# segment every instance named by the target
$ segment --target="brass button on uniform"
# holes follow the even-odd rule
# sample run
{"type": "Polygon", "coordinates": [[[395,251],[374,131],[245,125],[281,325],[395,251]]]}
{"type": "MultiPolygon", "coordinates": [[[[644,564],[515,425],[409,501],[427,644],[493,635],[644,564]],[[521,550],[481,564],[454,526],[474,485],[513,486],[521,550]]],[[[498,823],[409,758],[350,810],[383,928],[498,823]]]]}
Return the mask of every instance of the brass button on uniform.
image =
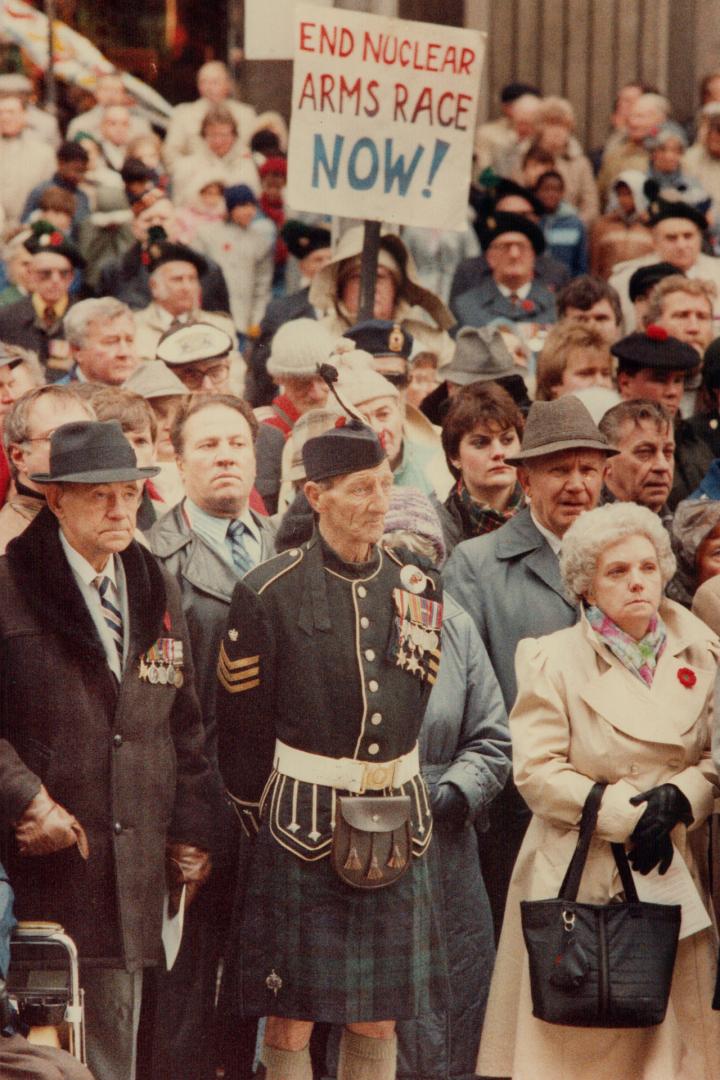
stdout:
{"type": "Polygon", "coordinates": [[[378,682],[375,680],[370,680],[368,684],[368,688],[370,692],[375,692],[378,690],[379,686],[378,682]]]}
{"type": "Polygon", "coordinates": [[[374,649],[367,649],[365,652],[365,659],[369,662],[374,661],[376,655],[374,649]]]}
{"type": "Polygon", "coordinates": [[[372,755],[376,755],[380,750],[379,744],[375,743],[371,743],[368,747],[368,753],[372,755]]]}
{"type": "Polygon", "coordinates": [[[123,742],[123,738],[121,734],[115,734],[113,738],[113,743],[115,747],[120,747],[123,742]]]}
{"type": "Polygon", "coordinates": [[[364,616],[360,620],[360,624],[361,628],[366,629],[370,626],[370,621],[368,617],[364,616]]]}
{"type": "Polygon", "coordinates": [[[360,598],[364,599],[367,595],[367,591],[365,587],[361,585],[357,590],[357,594],[360,598]]]}
{"type": "Polygon", "coordinates": [[[371,715],[370,721],[371,719],[371,724],[377,726],[382,722],[382,714],[378,712],[371,715]]]}
{"type": "Polygon", "coordinates": [[[120,822],[115,822],[113,828],[115,834],[118,835],[123,832],[123,828],[120,822]]]}

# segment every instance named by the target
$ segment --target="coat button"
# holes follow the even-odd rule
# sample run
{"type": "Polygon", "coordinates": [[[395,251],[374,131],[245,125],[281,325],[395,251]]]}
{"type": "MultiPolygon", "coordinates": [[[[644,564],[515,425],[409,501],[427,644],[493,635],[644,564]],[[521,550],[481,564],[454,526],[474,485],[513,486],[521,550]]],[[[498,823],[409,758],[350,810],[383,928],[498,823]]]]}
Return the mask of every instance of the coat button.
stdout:
{"type": "Polygon", "coordinates": [[[375,743],[371,743],[368,747],[368,753],[372,755],[376,755],[380,750],[379,744],[375,743]]]}
{"type": "Polygon", "coordinates": [[[370,662],[374,661],[376,655],[374,649],[367,649],[365,652],[365,659],[370,662]]]}
{"type": "Polygon", "coordinates": [[[375,680],[370,680],[368,683],[368,688],[370,692],[375,692],[378,690],[379,686],[378,682],[375,680]]]}
{"type": "Polygon", "coordinates": [[[360,620],[360,624],[363,629],[367,629],[370,625],[370,621],[368,617],[364,616],[360,620]]]}
{"type": "Polygon", "coordinates": [[[115,747],[119,747],[123,744],[123,739],[122,735],[118,733],[113,736],[113,743],[115,747]]]}
{"type": "Polygon", "coordinates": [[[370,719],[371,720],[371,724],[377,726],[382,722],[382,714],[378,712],[373,713],[370,719]]]}
{"type": "Polygon", "coordinates": [[[367,595],[367,591],[365,587],[361,585],[357,590],[357,594],[360,598],[364,599],[367,595]]]}
{"type": "Polygon", "coordinates": [[[123,828],[120,822],[115,822],[113,828],[114,833],[117,835],[121,834],[123,830],[123,828]]]}

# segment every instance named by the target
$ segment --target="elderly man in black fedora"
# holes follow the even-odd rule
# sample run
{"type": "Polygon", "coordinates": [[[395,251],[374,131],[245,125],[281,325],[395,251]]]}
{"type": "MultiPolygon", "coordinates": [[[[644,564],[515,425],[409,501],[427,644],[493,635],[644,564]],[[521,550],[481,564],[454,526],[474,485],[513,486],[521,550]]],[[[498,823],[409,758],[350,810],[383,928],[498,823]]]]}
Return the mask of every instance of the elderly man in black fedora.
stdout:
{"type": "Polygon", "coordinates": [[[31,478],[46,488],[47,505],[0,560],[0,679],[2,683],[0,762],[0,788],[6,865],[15,891],[18,918],[60,921],[77,943],[85,992],[89,1067],[99,1077],[130,1080],[135,1076],[137,1030],[144,969],[162,961],[161,933],[166,879],[170,889],[169,912],[176,910],[184,884],[186,904],[209,874],[207,785],[208,775],[187,630],[177,587],[148,551],[133,541],[140,481],[158,470],[137,468],[135,454],[116,421],[62,424],[52,435],[49,471],[31,478]]]}
{"type": "MultiPolygon", "coordinates": [[[[550,402],[535,402],[529,412],[519,453],[505,461],[518,467],[518,477],[530,504],[502,527],[489,534],[464,541],[455,548],[442,574],[449,593],[459,598],[475,622],[487,648],[509,712],[514,704],[517,690],[514,662],[516,644],[525,637],[538,637],[575,624],[578,610],[567,596],[560,577],[559,554],[564,533],[581,513],[594,508],[600,499],[606,457],[614,452],[582,403],[571,394],[550,402]]],[[[530,815],[511,782],[490,809],[490,827],[480,840],[481,859],[498,935],[511,873],[530,815]]]]}
{"type": "Polygon", "coordinates": [[[535,278],[536,258],[544,252],[545,242],[541,228],[526,217],[516,213],[492,212],[478,229],[485,258],[490,270],[490,276],[484,277],[464,292],[456,294],[451,301],[451,309],[460,326],[482,326],[498,318],[511,323],[528,322],[542,324],[554,323],[557,317],[554,295],[535,278]]]}
{"type": "MultiPolygon", "coordinates": [[[[217,706],[220,768],[239,818],[255,845],[243,904],[236,921],[235,1006],[250,1016],[268,1016],[263,1055],[268,1080],[313,1080],[308,1044],[314,1021],[343,1025],[338,1080],[393,1080],[396,1072],[395,1020],[418,1016],[444,997],[445,966],[429,899],[427,850],[432,830],[431,806],[419,772],[417,737],[440,656],[442,605],[438,579],[399,552],[380,546],[393,477],[380,439],[369,427],[353,419],[305,442],[306,495],[318,519],[313,538],[254,569],[236,586],[219,658],[217,706]]],[[[463,794],[453,784],[442,784],[437,799],[445,812],[468,813],[463,794]]]]}

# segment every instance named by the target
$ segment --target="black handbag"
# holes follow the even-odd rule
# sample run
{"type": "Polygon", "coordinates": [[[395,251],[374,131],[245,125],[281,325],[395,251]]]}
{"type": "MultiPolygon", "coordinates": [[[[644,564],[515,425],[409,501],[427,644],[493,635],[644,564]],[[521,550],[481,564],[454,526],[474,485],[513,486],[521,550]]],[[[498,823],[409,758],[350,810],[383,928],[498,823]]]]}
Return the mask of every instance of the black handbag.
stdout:
{"type": "Polygon", "coordinates": [[[640,902],[622,843],[611,845],[626,899],[605,904],[580,903],[576,900],[605,785],[596,782],[584,805],[577,845],[556,900],[521,901],[522,930],[528,953],[534,1017],[550,1023],[582,1027],[617,1028],[638,1028],[660,1024],[665,1017],[677,948],[681,917],[681,906],[640,902]]]}

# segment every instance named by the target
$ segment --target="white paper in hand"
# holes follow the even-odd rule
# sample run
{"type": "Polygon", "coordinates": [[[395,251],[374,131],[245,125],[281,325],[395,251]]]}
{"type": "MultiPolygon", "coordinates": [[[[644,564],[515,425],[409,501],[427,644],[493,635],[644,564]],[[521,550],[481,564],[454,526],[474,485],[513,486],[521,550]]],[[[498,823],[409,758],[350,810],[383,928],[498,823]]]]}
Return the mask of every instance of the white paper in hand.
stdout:
{"type": "Polygon", "coordinates": [[[673,844],[674,856],[670,867],[664,875],[660,875],[656,867],[646,877],[633,871],[633,875],[639,899],[646,902],[670,905],[681,905],[682,913],[679,937],[683,939],[711,926],[711,921],[688,868],[677,848],[673,844]]]}
{"type": "Polygon", "coordinates": [[[169,917],[169,893],[165,893],[163,912],[162,941],[165,953],[167,971],[171,970],[176,960],[180,947],[183,931],[186,894],[186,886],[183,884],[178,910],[174,917],[169,917]]]}

